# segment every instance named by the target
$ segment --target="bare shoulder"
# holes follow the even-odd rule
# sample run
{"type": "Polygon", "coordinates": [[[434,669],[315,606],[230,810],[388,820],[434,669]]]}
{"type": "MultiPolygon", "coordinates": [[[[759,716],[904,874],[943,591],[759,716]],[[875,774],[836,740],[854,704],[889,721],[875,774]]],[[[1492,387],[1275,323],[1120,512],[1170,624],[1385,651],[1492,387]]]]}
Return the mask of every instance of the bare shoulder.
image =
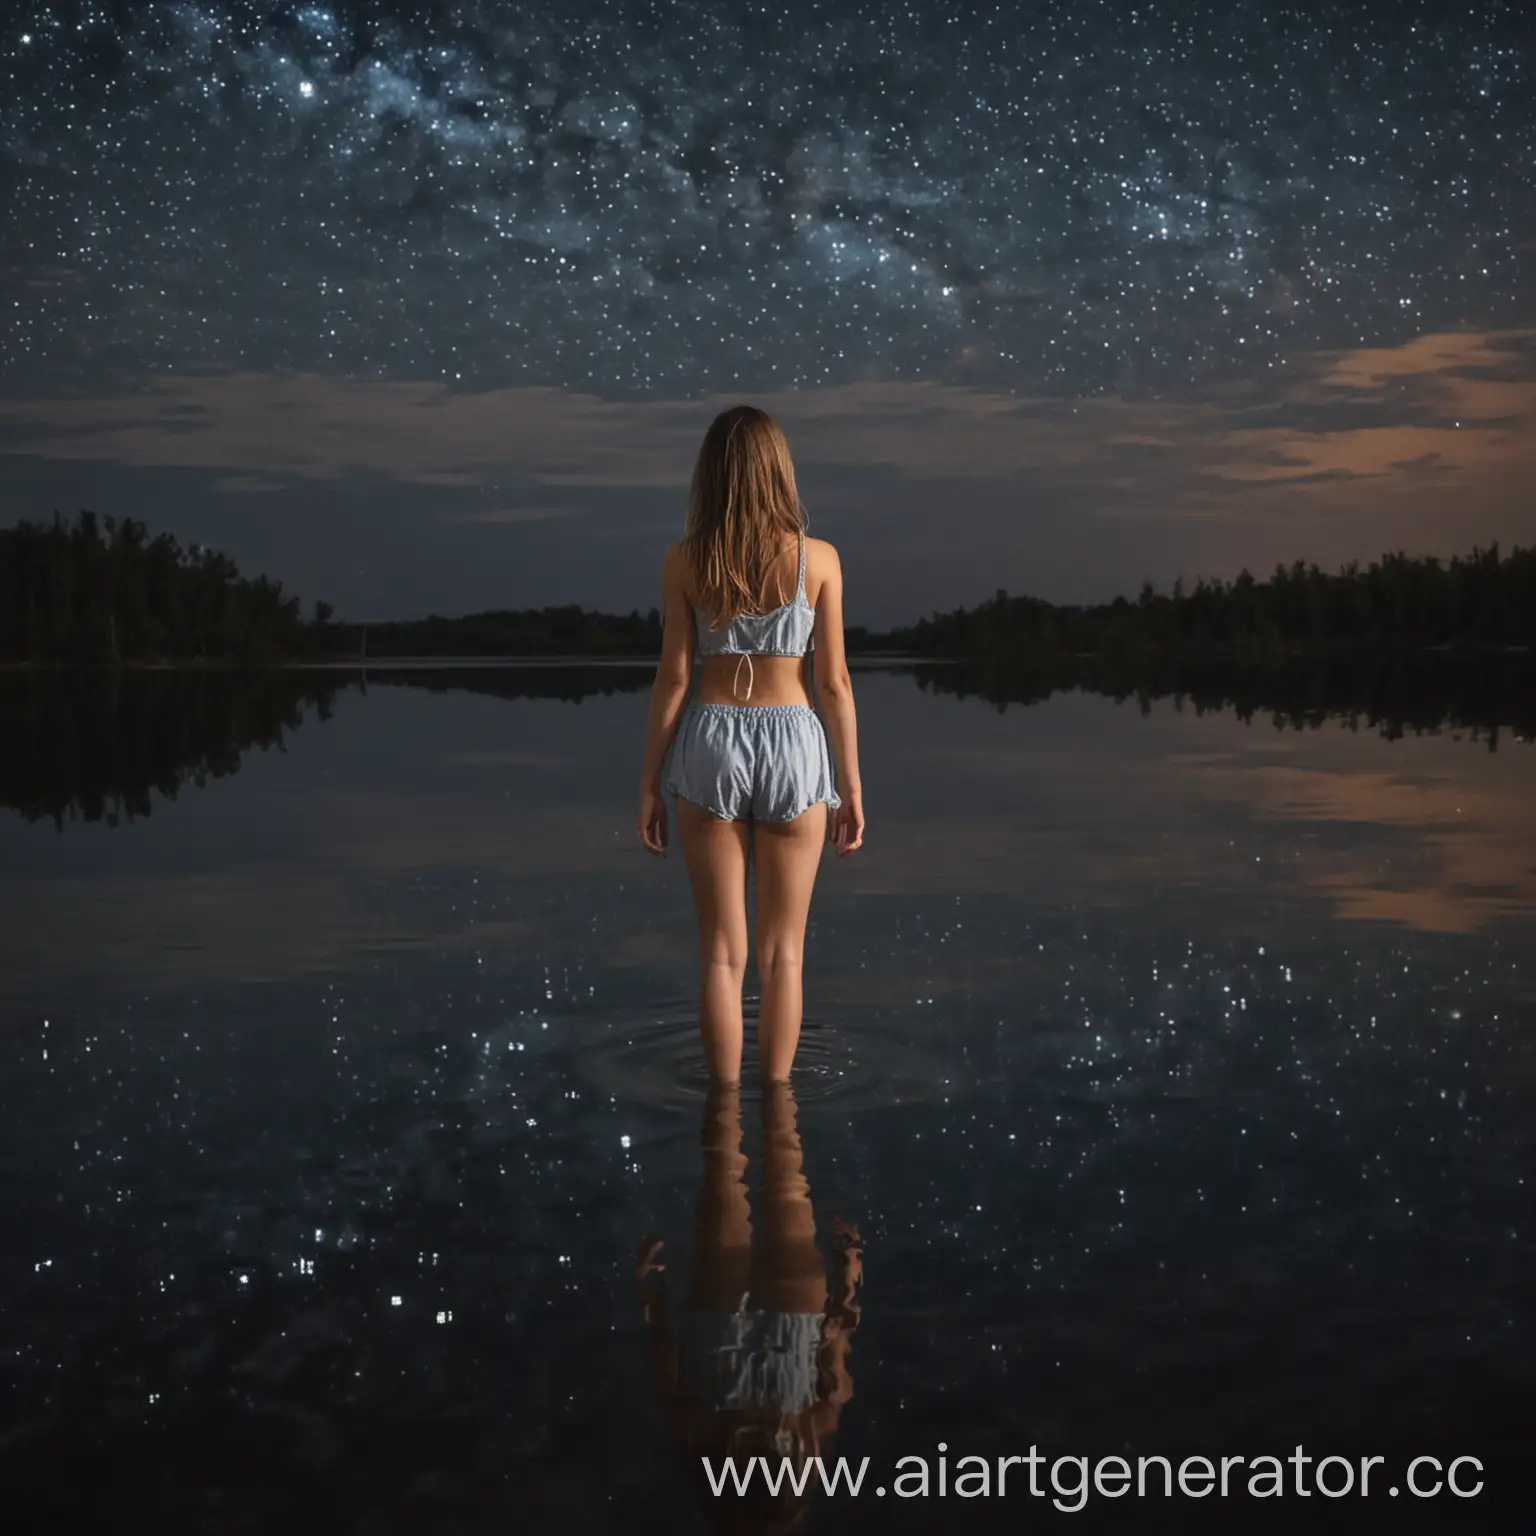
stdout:
{"type": "Polygon", "coordinates": [[[664,592],[675,594],[681,600],[691,602],[691,575],[688,560],[682,542],[669,545],[663,561],[662,582],[664,592]]]}
{"type": "Polygon", "coordinates": [[[829,583],[836,583],[840,587],[842,573],[839,555],[835,546],[827,540],[806,536],[807,592],[814,590],[818,598],[823,588],[829,583]]]}
{"type": "Polygon", "coordinates": [[[841,573],[840,558],[836,547],[828,540],[806,536],[807,566],[815,565],[819,572],[827,574],[841,573]]]}

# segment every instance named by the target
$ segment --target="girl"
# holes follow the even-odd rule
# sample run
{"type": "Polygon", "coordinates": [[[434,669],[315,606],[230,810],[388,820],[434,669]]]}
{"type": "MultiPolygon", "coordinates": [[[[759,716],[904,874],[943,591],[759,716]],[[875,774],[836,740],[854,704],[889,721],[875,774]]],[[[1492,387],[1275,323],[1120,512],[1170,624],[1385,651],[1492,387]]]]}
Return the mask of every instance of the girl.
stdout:
{"type": "Polygon", "coordinates": [[[667,841],[666,793],[676,798],[678,827],[698,917],[701,954],[701,1033],[711,1077],[722,1084],[739,1082],[742,1051],[742,988],[747,958],[746,880],[750,863],[757,877],[756,954],[761,987],[758,1066],[765,1081],[787,1081],[798,1043],[802,1010],[802,953],[809,903],[825,840],[843,857],[861,847],[864,828],[852,690],[844,650],[841,567],[832,545],[805,537],[806,517],[783,432],[765,412],[740,404],[716,416],[706,434],[692,474],[685,538],[668,551],[663,570],[664,618],[662,653],[652,693],[640,788],[638,834],[649,851],[663,856],[667,841]],[[811,650],[818,656],[814,683],[827,728],[811,702],[811,650]],[[694,645],[701,656],[696,697],[684,708],[694,677],[694,645]]]}

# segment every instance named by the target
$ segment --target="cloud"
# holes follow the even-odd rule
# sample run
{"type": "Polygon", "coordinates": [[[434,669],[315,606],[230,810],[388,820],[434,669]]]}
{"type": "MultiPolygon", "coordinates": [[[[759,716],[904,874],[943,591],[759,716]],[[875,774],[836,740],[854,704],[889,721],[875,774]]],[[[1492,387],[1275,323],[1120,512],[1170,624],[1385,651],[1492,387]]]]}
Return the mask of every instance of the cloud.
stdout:
{"type": "Polygon", "coordinates": [[[464,393],[430,382],[385,382],[234,372],[155,378],[136,392],[107,397],[0,401],[5,452],[65,459],[100,459],[132,467],[205,469],[233,476],[277,473],[310,481],[378,480],[446,488],[469,488],[496,483],[514,469],[548,483],[686,484],[689,445],[699,432],[700,408],[668,402],[623,403],[563,390],[536,388],[464,393]]]}
{"type": "Polygon", "coordinates": [[[1281,417],[1279,423],[1245,427],[1238,418],[1213,446],[1214,489],[1312,486],[1329,487],[1330,482],[1373,480],[1381,483],[1369,492],[1378,507],[1389,507],[1404,489],[1418,490],[1432,483],[1437,496],[1447,484],[1509,495],[1536,470],[1536,331],[1429,334],[1397,348],[1359,350],[1321,356],[1290,382],[1278,400],[1255,409],[1254,415],[1281,417]]]}
{"type": "MultiPolygon", "coordinates": [[[[984,481],[1028,496],[1031,509],[1089,505],[1097,515],[1246,522],[1365,519],[1414,510],[1413,496],[1443,497],[1447,486],[1508,506],[1536,474],[1536,331],[1427,334],[1398,348],[1369,348],[1301,357],[1276,387],[1218,391],[1200,401],[1023,398],[933,382],[868,382],[755,397],[784,423],[807,486],[822,472],[954,487],[984,481]]],[[[399,383],[231,372],[155,379],[135,393],[106,397],[0,401],[4,453],[215,471],[220,489],[241,492],[270,488],[274,477],[323,482],[379,481],[453,490],[496,487],[509,480],[554,489],[684,491],[703,427],[733,396],[688,401],[614,400],[546,387],[466,393],[432,382],[399,383]]],[[[576,516],[587,509],[540,501],[439,514],[456,522],[517,524],[576,516]]]]}
{"type": "Polygon", "coordinates": [[[1441,454],[1437,452],[1428,452],[1415,458],[1397,461],[1392,464],[1391,468],[1416,478],[1430,478],[1448,473],[1448,467],[1443,463],[1441,454]]]}
{"type": "Polygon", "coordinates": [[[1519,329],[1499,332],[1475,331],[1426,334],[1395,348],[1364,348],[1333,354],[1327,367],[1294,394],[1320,400],[1347,398],[1356,403],[1406,400],[1436,408],[1443,417],[1492,425],[1511,423],[1528,417],[1536,368],[1536,330],[1519,329]]]}

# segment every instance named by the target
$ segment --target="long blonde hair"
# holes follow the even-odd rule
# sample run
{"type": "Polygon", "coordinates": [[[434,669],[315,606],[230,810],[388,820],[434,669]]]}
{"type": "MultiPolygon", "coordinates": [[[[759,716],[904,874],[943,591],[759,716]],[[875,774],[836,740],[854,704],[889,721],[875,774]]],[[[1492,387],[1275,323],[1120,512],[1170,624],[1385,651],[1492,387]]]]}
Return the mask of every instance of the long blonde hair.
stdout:
{"type": "Polygon", "coordinates": [[[797,491],[792,460],[783,431],[765,411],[742,403],[720,413],[707,430],[692,473],[686,529],[682,547],[693,581],[695,606],[712,617],[711,628],[722,627],[740,614],[759,612],[768,570],[781,550],[785,533],[803,533],[808,518],[797,491]]]}

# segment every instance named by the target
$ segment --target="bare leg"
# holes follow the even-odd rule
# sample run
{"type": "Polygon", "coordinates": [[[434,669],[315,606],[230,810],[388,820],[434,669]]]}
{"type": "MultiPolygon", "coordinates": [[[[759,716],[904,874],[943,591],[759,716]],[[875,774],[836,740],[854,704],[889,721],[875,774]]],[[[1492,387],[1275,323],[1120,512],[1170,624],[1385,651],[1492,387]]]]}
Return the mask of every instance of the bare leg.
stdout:
{"type": "Polygon", "coordinates": [[[804,938],[812,892],[826,837],[827,806],[820,802],[789,823],[756,822],[754,835],[758,904],[756,950],[761,989],[759,1064],[763,1079],[770,1081],[788,1080],[801,1030],[803,999],[802,979],[804,938]]]}
{"type": "Polygon", "coordinates": [[[742,988],[748,953],[746,888],[749,847],[747,822],[723,820],[687,800],[677,800],[679,835],[690,878],[699,927],[701,994],[700,1028],[709,1071],[716,1082],[739,1082],[742,1051],[742,988]]]}

